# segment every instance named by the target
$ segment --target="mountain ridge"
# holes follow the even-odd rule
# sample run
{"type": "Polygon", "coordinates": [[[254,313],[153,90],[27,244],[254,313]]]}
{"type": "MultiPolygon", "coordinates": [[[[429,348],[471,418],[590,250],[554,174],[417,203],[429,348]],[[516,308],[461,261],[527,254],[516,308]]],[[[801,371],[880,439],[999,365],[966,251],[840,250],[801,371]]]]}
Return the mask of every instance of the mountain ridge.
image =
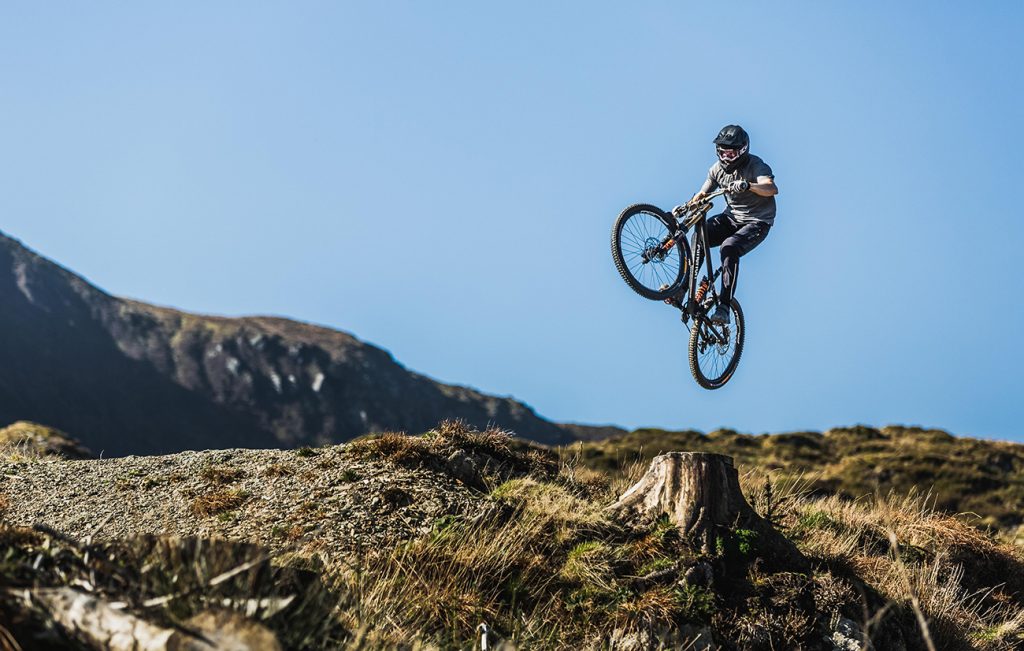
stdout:
{"type": "Polygon", "coordinates": [[[0,231],[0,299],[8,314],[0,323],[0,421],[34,420],[67,431],[97,452],[112,454],[147,454],[216,447],[286,447],[344,441],[368,432],[386,430],[423,431],[445,418],[460,418],[478,427],[496,425],[546,444],[570,441],[572,435],[522,402],[435,380],[403,366],[389,352],[343,331],[277,316],[231,317],[199,314],[114,296],[0,231]]]}

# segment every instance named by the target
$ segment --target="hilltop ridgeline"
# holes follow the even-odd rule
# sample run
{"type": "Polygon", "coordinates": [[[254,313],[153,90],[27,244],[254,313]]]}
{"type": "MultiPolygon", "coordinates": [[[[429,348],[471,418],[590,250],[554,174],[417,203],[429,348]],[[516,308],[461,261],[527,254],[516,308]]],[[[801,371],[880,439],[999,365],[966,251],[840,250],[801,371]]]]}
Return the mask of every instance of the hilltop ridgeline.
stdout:
{"type": "Polygon", "coordinates": [[[281,318],[263,317],[227,318],[197,315],[112,296],[0,232],[0,305],[5,306],[0,332],[0,425],[27,419],[68,431],[98,455],[155,454],[189,449],[286,447],[344,441],[371,431],[424,431],[444,418],[460,418],[479,427],[494,425],[515,430],[519,435],[546,443],[570,441],[570,434],[520,402],[438,382],[404,368],[388,352],[339,331],[281,318]]]}
{"type": "MultiPolygon", "coordinates": [[[[567,425],[567,429],[580,438],[573,444],[555,448],[565,462],[580,464],[601,472],[625,472],[638,465],[646,465],[656,455],[670,451],[712,452],[733,457],[742,473],[774,477],[776,481],[798,482],[802,489],[816,495],[855,500],[893,494],[922,496],[936,510],[951,514],[967,514],[979,528],[995,527],[1006,538],[1024,541],[1024,444],[959,437],[940,430],[888,425],[880,429],[863,426],[835,428],[826,431],[752,435],[723,429],[706,434],[694,430],[670,431],[646,428],[628,432],[616,428],[567,425]],[[600,439],[594,437],[611,432],[611,436],[600,439]]],[[[47,456],[81,459],[95,456],[78,441],[58,430],[29,422],[19,422],[0,430],[0,452],[13,459],[47,456]]]]}
{"type": "Polygon", "coordinates": [[[835,428],[826,431],[752,435],[725,429],[705,434],[696,430],[674,431],[647,428],[573,446],[572,451],[585,465],[604,471],[616,471],[637,462],[644,463],[663,451],[678,450],[719,453],[734,457],[741,473],[752,472],[798,481],[808,490],[820,495],[834,495],[850,499],[895,493],[905,495],[915,490],[943,512],[973,514],[981,520],[978,524],[995,526],[1007,531],[1024,526],[1024,444],[958,437],[941,430],[899,426],[877,428],[858,426],[835,428]]]}
{"type": "Polygon", "coordinates": [[[651,467],[601,472],[499,431],[478,432],[449,421],[422,436],[386,434],[315,449],[187,452],[168,456],[70,461],[49,455],[0,457],[0,545],[7,549],[0,576],[0,634],[44,650],[110,648],[83,642],[71,618],[91,606],[138,630],[225,632],[210,623],[231,614],[236,628],[269,640],[248,648],[275,649],[478,648],[481,621],[495,647],[530,649],[773,649],[912,651],[936,649],[1018,650],[1024,642],[1024,555],[959,518],[935,512],[918,499],[889,494],[875,501],[806,494],[798,485],[746,475],[739,485],[763,526],[717,523],[702,540],[693,538],[671,518],[651,513],[623,517],[615,501],[651,467]],[[798,551],[791,557],[778,555],[778,534],[798,551]]]}

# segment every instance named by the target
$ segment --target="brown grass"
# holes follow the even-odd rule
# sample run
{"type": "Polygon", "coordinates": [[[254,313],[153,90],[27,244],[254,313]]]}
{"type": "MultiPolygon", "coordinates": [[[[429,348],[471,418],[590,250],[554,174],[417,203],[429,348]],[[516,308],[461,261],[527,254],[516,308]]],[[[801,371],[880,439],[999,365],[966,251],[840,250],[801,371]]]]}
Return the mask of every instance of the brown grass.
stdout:
{"type": "Polygon", "coordinates": [[[1011,532],[1024,524],[1024,514],[1019,506],[1024,502],[1024,445],[951,436],[944,431],[892,426],[879,429],[857,426],[818,432],[799,432],[755,436],[724,429],[706,434],[696,431],[670,431],[646,428],[604,440],[585,442],[562,449],[562,455],[577,455],[586,465],[618,474],[637,459],[647,463],[655,455],[673,450],[712,452],[732,456],[741,471],[773,471],[777,476],[807,476],[816,494],[836,494],[852,499],[893,490],[901,494],[923,489],[933,493],[936,508],[949,513],[978,513],[982,522],[1011,532]]]}
{"type": "Polygon", "coordinates": [[[23,440],[11,442],[0,443],[0,461],[14,464],[27,463],[35,463],[47,460],[47,457],[39,447],[29,440],[23,440]]]}
{"type": "Polygon", "coordinates": [[[614,627],[621,632],[705,617],[712,601],[698,592],[684,593],[664,585],[638,583],[638,577],[689,556],[683,541],[668,532],[673,528],[657,522],[650,531],[624,532],[607,520],[603,508],[613,497],[607,492],[588,497],[575,468],[563,467],[563,473],[547,480],[524,476],[504,481],[490,495],[500,508],[476,519],[457,518],[437,523],[432,533],[395,549],[372,553],[344,574],[343,584],[358,600],[342,615],[352,629],[364,629],[373,646],[388,647],[417,640],[445,647],[469,648],[475,627],[482,620],[497,634],[523,648],[562,648],[578,644],[607,645],[614,627]],[[631,543],[639,538],[649,541],[635,548],[631,543]],[[648,556],[638,553],[640,548],[652,550],[648,556]]]}
{"type": "Polygon", "coordinates": [[[223,513],[238,508],[249,496],[242,491],[232,490],[221,490],[196,496],[191,505],[191,509],[194,514],[201,516],[208,516],[223,513]]]}
{"type": "Polygon", "coordinates": [[[449,455],[459,449],[482,462],[482,472],[504,479],[513,474],[531,474],[553,476],[558,473],[558,456],[555,452],[515,438],[509,432],[494,428],[483,431],[474,430],[460,420],[444,421],[437,429],[418,436],[389,432],[366,436],[352,441],[345,445],[344,454],[360,459],[383,460],[409,467],[429,467],[442,468],[449,455]]]}
{"type": "MultiPolygon", "coordinates": [[[[743,476],[743,486],[751,505],[797,543],[814,565],[813,577],[789,571],[767,574],[756,558],[719,551],[705,555],[691,549],[667,517],[634,528],[608,519],[604,508],[645,472],[649,462],[645,455],[608,473],[586,464],[584,447],[552,466],[550,455],[496,430],[478,433],[452,421],[421,437],[389,433],[357,440],[341,449],[346,456],[441,468],[453,450],[461,449],[497,469],[480,512],[454,513],[427,525],[429,532],[392,548],[367,550],[359,559],[336,560],[293,521],[274,527],[273,535],[304,555],[301,561],[278,560],[279,567],[301,562],[301,569],[319,574],[343,596],[329,616],[344,625],[345,637],[309,648],[471,648],[476,644],[475,626],[486,621],[494,635],[523,648],[613,648],[648,634],[673,648],[697,627],[711,626],[718,638],[743,648],[814,648],[839,616],[856,620],[878,643],[901,637],[913,649],[954,649],[1006,650],[1024,647],[1024,555],[978,528],[976,520],[941,512],[927,495],[892,493],[858,500],[813,494],[821,478],[756,471],[743,476]],[[714,590],[682,582],[686,569],[711,568],[714,590]]],[[[203,472],[210,492],[194,497],[191,510],[200,517],[227,513],[243,505],[248,494],[222,486],[236,480],[221,466],[203,472]]],[[[777,459],[815,449],[829,438],[796,433],[789,443],[763,442],[777,459]]],[[[169,582],[192,564],[197,550],[185,549],[161,580],[169,582]]],[[[698,440],[712,446],[724,441],[746,445],[751,438],[724,431],[698,440]]],[[[318,495],[306,495],[297,512],[315,520],[318,495]]],[[[308,472],[334,453],[310,451],[319,459],[289,461],[308,472]]],[[[153,595],[192,589],[190,585],[160,583],[150,587],[153,595]]],[[[290,464],[274,464],[261,471],[265,477],[294,473],[290,464]]],[[[917,433],[930,445],[946,445],[945,439],[932,432],[917,433]]],[[[864,433],[840,432],[833,437],[859,437],[864,433]]],[[[196,580],[208,583],[212,568],[196,580]]]]}
{"type": "Polygon", "coordinates": [[[200,477],[209,482],[215,484],[227,484],[235,482],[243,478],[246,474],[240,469],[232,468],[228,466],[216,465],[210,465],[203,468],[200,473],[200,477]]]}
{"type": "Polygon", "coordinates": [[[919,621],[922,637],[934,639],[935,648],[958,648],[966,643],[976,649],[1006,649],[1021,641],[1024,634],[1024,556],[1019,549],[999,543],[962,518],[935,511],[926,495],[892,496],[848,502],[835,497],[820,499],[805,497],[793,502],[784,523],[805,553],[828,566],[845,566],[886,601],[911,614],[919,621]]]}
{"type": "Polygon", "coordinates": [[[277,463],[267,466],[263,471],[263,476],[270,477],[280,477],[295,475],[295,469],[287,464],[277,463]]]}
{"type": "Polygon", "coordinates": [[[402,433],[386,432],[381,434],[353,440],[345,446],[346,453],[358,458],[382,459],[405,465],[418,463],[429,460],[435,456],[431,454],[431,447],[428,441],[421,437],[411,436],[402,433]]]}

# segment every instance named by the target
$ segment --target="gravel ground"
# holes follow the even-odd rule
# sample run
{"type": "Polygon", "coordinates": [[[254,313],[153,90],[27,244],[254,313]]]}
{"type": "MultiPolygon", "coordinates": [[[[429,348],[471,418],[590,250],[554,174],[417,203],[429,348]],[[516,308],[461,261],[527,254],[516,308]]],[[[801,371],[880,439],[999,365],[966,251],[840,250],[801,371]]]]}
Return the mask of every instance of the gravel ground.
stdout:
{"type": "Polygon", "coordinates": [[[344,445],[310,450],[221,450],[99,460],[37,460],[18,463],[0,462],[0,511],[9,524],[25,526],[44,524],[76,538],[113,539],[142,534],[219,537],[257,543],[278,552],[289,550],[316,554],[329,563],[430,531],[438,519],[450,514],[472,514],[480,511],[485,497],[442,471],[403,468],[386,461],[354,459],[344,454],[344,445]]]}

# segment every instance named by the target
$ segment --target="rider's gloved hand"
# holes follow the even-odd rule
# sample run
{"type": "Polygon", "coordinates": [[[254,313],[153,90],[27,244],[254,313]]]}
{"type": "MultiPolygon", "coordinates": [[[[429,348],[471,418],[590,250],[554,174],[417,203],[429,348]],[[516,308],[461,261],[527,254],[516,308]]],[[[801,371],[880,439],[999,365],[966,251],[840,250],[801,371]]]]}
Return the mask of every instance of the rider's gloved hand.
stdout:
{"type": "Polygon", "coordinates": [[[732,182],[727,188],[728,192],[733,194],[737,194],[745,191],[749,189],[749,182],[743,179],[739,179],[732,182]]]}

